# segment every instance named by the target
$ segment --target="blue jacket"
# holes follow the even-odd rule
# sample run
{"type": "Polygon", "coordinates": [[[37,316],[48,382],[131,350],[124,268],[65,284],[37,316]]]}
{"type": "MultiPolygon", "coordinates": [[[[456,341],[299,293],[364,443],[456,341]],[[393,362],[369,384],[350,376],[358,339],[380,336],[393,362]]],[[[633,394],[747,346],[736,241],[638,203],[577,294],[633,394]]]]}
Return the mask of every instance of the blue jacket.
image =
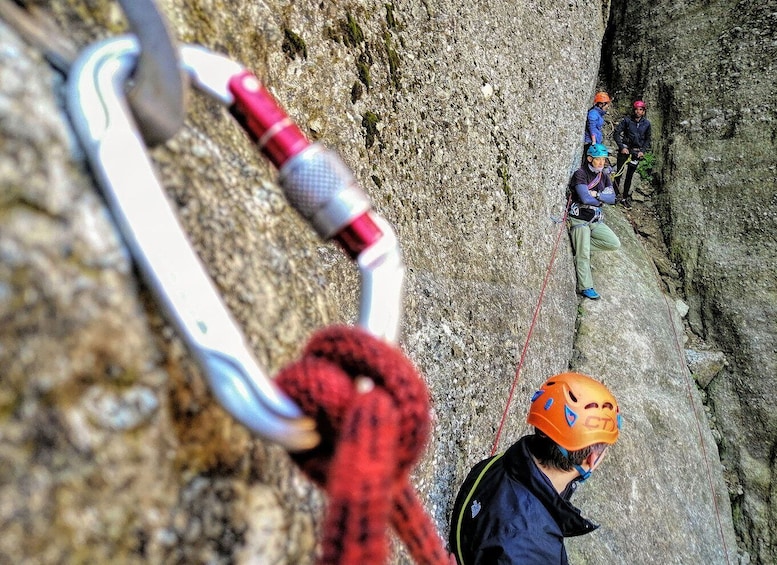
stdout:
{"type": "Polygon", "coordinates": [[[588,144],[595,143],[603,143],[603,133],[602,129],[605,123],[604,116],[606,112],[598,106],[594,106],[588,111],[586,123],[586,128],[584,134],[584,143],[588,144]],[[592,140],[592,134],[595,139],[592,140]]]}
{"type": "Polygon", "coordinates": [[[568,561],[563,539],[588,533],[599,527],[581,516],[580,511],[568,501],[579,483],[575,481],[560,495],[532,460],[525,437],[514,444],[500,457],[487,459],[479,463],[471,470],[458,495],[453,509],[451,530],[449,538],[450,548],[460,565],[567,565],[568,561]],[[473,491],[473,486],[483,470],[490,462],[492,466],[486,471],[473,491]]]}
{"type": "Polygon", "coordinates": [[[614,132],[614,139],[619,149],[639,150],[644,153],[648,152],[651,148],[651,125],[648,119],[643,117],[638,121],[634,120],[632,116],[626,116],[619,123],[614,132]]]}

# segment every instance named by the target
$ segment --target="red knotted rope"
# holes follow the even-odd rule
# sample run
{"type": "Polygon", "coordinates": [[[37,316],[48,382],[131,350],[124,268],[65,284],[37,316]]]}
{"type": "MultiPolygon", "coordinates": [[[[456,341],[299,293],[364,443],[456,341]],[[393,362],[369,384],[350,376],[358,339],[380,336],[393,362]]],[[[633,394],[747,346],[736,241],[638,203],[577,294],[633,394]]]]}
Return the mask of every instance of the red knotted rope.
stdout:
{"type": "Polygon", "coordinates": [[[428,390],[414,366],[398,349],[356,328],[336,326],[320,331],[309,342],[300,360],[282,370],[276,377],[277,384],[296,401],[304,413],[315,419],[322,438],[321,444],[312,450],[291,455],[304,471],[328,493],[328,508],[323,527],[322,555],[319,562],[323,564],[361,565],[385,563],[389,555],[388,526],[392,526],[417,563],[425,565],[444,565],[450,563],[437,532],[410,483],[408,475],[425,447],[430,429],[428,390]],[[366,392],[358,391],[360,377],[368,377],[375,386],[366,392]]]}

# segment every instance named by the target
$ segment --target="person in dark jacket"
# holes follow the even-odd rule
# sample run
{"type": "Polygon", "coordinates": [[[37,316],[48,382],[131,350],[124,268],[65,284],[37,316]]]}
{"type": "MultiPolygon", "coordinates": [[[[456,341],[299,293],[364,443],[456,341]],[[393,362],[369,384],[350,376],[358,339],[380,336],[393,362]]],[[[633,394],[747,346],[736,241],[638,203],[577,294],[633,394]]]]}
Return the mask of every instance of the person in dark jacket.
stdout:
{"type": "Polygon", "coordinates": [[[616,170],[619,177],[616,182],[621,200],[626,207],[631,207],[631,182],[639,162],[651,148],[651,125],[646,116],[646,105],[644,101],[638,100],[633,103],[631,116],[624,117],[619,123],[614,132],[614,138],[619,150],[617,158],[616,170]]]}
{"type": "Polygon", "coordinates": [[[622,422],[617,401],[603,384],[585,375],[569,372],[549,378],[532,397],[527,423],[535,427],[534,434],[522,437],[505,452],[480,462],[470,471],[459,492],[453,508],[449,544],[458,565],[568,565],[563,538],[587,534],[599,527],[584,517],[570,501],[571,495],[602,461],[607,448],[617,440],[622,422]]]}
{"type": "Polygon", "coordinates": [[[574,173],[571,181],[572,189],[568,218],[577,276],[577,289],[585,297],[596,301],[601,297],[593,287],[593,279],[591,271],[591,250],[617,250],[620,246],[620,242],[616,234],[605,224],[602,209],[603,204],[615,204],[615,192],[611,181],[605,169],[608,162],[608,150],[603,144],[594,144],[587,151],[587,163],[574,173]]]}

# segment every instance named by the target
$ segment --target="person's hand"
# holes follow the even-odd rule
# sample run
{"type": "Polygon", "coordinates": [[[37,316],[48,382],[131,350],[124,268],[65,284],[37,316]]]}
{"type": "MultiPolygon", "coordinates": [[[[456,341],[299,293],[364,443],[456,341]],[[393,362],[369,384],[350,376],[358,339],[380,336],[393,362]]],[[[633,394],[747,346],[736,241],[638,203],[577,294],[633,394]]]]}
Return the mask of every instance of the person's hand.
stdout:
{"type": "Polygon", "coordinates": [[[639,159],[643,159],[644,155],[645,154],[641,151],[639,151],[637,155],[638,160],[639,159]]]}

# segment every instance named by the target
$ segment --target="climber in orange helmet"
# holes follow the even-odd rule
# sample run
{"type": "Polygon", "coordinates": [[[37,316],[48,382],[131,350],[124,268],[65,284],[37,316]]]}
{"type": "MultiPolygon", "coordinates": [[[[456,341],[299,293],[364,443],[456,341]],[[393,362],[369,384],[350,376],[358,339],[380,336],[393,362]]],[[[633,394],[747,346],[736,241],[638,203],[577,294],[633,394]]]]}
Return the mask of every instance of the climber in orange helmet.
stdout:
{"type": "Polygon", "coordinates": [[[480,462],[468,474],[456,499],[451,517],[450,547],[459,565],[525,565],[568,564],[563,538],[588,533],[599,527],[581,516],[579,510],[569,502],[572,493],[599,466],[608,447],[616,442],[622,424],[617,400],[602,383],[580,373],[568,372],[549,378],[532,397],[527,423],[534,427],[534,433],[521,438],[503,453],[480,462]]]}
{"type": "Polygon", "coordinates": [[[583,160],[585,161],[586,152],[591,145],[604,143],[603,127],[605,122],[604,117],[607,113],[611,103],[611,97],[605,92],[601,91],[596,93],[593,106],[589,109],[586,118],[586,125],[584,135],[584,139],[583,160]]]}

